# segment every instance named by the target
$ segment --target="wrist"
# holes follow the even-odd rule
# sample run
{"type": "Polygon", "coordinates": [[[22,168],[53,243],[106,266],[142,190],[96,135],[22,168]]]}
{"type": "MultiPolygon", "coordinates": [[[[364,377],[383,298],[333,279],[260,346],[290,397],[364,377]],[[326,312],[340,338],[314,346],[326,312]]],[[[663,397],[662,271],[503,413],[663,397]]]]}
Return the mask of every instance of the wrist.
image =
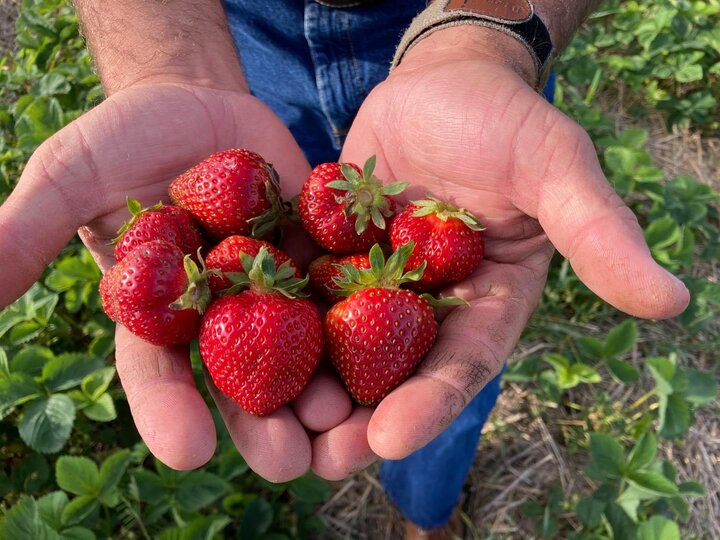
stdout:
{"type": "MultiPolygon", "coordinates": [[[[138,66],[131,67],[125,66],[114,68],[103,68],[99,62],[98,67],[103,85],[108,96],[123,89],[135,86],[151,84],[180,84],[210,88],[220,90],[226,90],[249,93],[248,86],[238,65],[232,66],[225,70],[216,70],[201,62],[193,64],[185,62],[176,63],[138,66]]],[[[122,65],[118,62],[117,67],[122,65]]]]}
{"type": "Polygon", "coordinates": [[[412,69],[425,65],[452,61],[475,60],[500,65],[512,71],[532,87],[536,85],[538,76],[533,58],[525,46],[513,37],[492,28],[470,25],[462,25],[439,30],[418,41],[404,56],[398,69],[412,69]]]}

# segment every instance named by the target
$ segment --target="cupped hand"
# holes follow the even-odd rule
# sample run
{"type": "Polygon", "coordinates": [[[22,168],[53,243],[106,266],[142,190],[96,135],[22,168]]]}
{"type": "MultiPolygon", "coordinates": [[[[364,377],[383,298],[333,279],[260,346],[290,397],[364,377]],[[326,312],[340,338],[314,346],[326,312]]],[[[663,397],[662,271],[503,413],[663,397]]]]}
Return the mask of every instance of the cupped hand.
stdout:
{"type": "Polygon", "coordinates": [[[618,309],[638,317],[660,319],[678,315],[688,304],[688,293],[682,283],[654,262],[636,219],[604,177],[591,140],[581,128],[538,95],[519,73],[533,74],[529,54],[511,38],[490,30],[472,27],[458,27],[437,32],[413,47],[401,64],[365,101],[350,131],[343,152],[343,161],[362,162],[370,155],[378,154],[377,175],[387,181],[411,181],[407,199],[423,198],[426,192],[474,212],[486,227],[486,258],[474,276],[444,292],[465,298],[470,305],[453,310],[442,322],[437,342],[415,375],[384,399],[372,414],[363,408],[352,416],[353,422],[340,425],[314,440],[313,466],[317,473],[330,478],[339,477],[368,460],[372,452],[383,458],[401,459],[434,439],[503,367],[541,296],[554,248],[568,258],[577,274],[589,288],[618,309]]]}
{"type": "MultiPolygon", "coordinates": [[[[175,84],[143,84],[118,92],[43,143],[30,159],[16,188],[0,209],[0,252],[7,263],[0,272],[0,308],[21,296],[78,230],[82,239],[104,272],[114,263],[111,240],[127,217],[126,196],[133,196],[147,206],[168,198],[167,187],[174,177],[216,151],[239,146],[259,152],[278,169],[285,197],[297,194],[310,168],[291,134],[268,108],[247,93],[175,84]]],[[[210,459],[216,446],[216,434],[211,414],[194,383],[187,347],[163,348],[151,346],[119,325],[116,334],[117,369],[139,432],[153,454],[174,469],[196,469],[210,459]]],[[[288,406],[265,418],[252,417],[215,390],[214,396],[236,446],[254,470],[271,481],[285,481],[305,473],[311,462],[311,445],[306,428],[321,431],[339,424],[350,412],[349,398],[335,379],[319,374],[293,409],[288,406]]]]}

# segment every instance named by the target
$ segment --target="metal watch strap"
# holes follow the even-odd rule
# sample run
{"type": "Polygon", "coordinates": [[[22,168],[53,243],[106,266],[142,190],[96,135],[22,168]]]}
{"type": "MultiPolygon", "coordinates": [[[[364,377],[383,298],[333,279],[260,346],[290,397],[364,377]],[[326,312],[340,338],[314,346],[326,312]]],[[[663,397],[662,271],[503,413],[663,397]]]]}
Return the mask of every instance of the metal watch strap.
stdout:
{"type": "Polygon", "coordinates": [[[535,12],[534,6],[530,0],[503,1],[499,0],[436,0],[415,18],[403,36],[392,63],[391,70],[398,66],[406,53],[423,38],[438,30],[454,26],[475,25],[495,29],[513,37],[523,44],[533,58],[538,73],[536,89],[542,88],[549,74],[554,53],[554,49],[548,29],[535,12]]]}

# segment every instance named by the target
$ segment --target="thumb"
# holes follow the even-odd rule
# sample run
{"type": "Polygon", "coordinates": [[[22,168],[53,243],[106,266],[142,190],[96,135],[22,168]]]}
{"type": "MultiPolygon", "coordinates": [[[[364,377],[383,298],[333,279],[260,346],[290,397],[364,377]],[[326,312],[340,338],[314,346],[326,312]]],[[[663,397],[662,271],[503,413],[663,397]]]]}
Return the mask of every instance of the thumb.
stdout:
{"type": "Polygon", "coordinates": [[[594,292],[618,309],[637,317],[659,319],[676,316],[686,308],[689,301],[689,293],[681,281],[665,270],[654,261],[635,216],[613,189],[603,174],[592,142],[584,130],[549,104],[543,102],[532,110],[517,141],[515,160],[517,164],[514,180],[514,202],[522,210],[537,219],[558,251],[567,258],[582,281],[594,292]]]}
{"type": "Polygon", "coordinates": [[[84,144],[81,129],[77,121],[59,132],[40,146],[28,162],[17,186],[0,208],[0,252],[5,263],[0,270],[0,308],[4,307],[22,295],[37,279],[41,273],[73,236],[79,227],[88,220],[92,202],[88,200],[88,194],[98,192],[94,182],[93,163],[88,147],[84,144]]]}

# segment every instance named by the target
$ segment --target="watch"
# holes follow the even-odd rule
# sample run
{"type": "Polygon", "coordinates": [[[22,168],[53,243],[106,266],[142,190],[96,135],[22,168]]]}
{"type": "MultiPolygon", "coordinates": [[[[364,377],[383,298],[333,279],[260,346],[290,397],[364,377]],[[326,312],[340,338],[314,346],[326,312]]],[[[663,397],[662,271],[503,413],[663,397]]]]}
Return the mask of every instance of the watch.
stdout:
{"type": "Polygon", "coordinates": [[[419,41],[435,31],[449,27],[469,24],[495,29],[513,37],[523,44],[533,58],[537,73],[537,89],[542,88],[549,74],[555,50],[548,29],[536,12],[533,3],[529,0],[434,0],[414,20],[402,38],[392,63],[392,69],[401,62],[404,55],[419,41]]]}

